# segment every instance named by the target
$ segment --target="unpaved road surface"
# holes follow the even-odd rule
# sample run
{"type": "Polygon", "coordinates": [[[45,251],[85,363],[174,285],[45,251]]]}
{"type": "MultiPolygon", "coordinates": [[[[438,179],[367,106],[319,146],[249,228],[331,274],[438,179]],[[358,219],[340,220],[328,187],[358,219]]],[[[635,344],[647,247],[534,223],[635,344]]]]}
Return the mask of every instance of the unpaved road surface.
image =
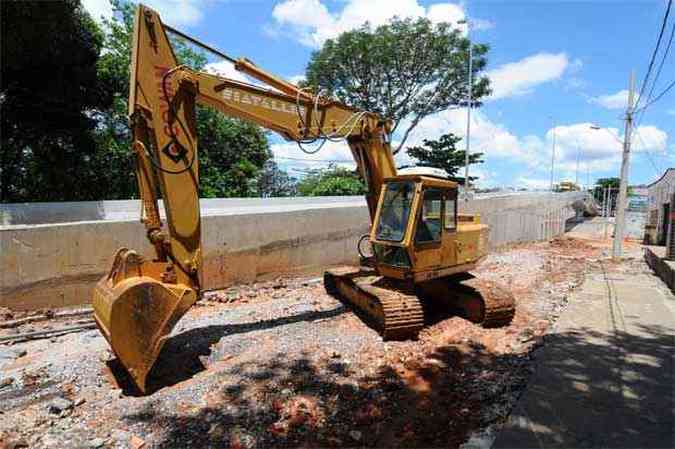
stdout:
{"type": "MultiPolygon", "coordinates": [[[[504,421],[533,369],[532,361],[548,330],[566,304],[566,296],[582,281],[584,274],[598,269],[607,245],[573,239],[564,239],[551,242],[516,245],[491,254],[474,274],[504,283],[517,297],[517,312],[512,325],[499,329],[484,329],[458,317],[447,316],[434,319],[416,341],[385,342],[342,304],[326,294],[319,279],[294,278],[237,287],[210,295],[179,322],[151,374],[150,394],[142,397],[133,389],[97,330],[0,346],[0,446],[51,448],[194,448],[341,447],[458,447],[469,439],[488,438],[504,421]]],[[[0,336],[71,325],[73,320],[51,320],[0,330],[0,336]]],[[[6,312],[4,319],[17,318],[6,312]]]]}

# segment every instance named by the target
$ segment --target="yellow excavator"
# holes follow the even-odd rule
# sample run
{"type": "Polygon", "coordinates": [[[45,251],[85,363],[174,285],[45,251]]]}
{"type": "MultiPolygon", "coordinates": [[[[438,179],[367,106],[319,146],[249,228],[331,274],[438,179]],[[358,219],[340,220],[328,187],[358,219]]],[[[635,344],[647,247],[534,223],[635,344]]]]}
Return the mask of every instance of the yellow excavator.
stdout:
{"type": "Polygon", "coordinates": [[[458,214],[458,184],[440,177],[417,175],[397,175],[389,140],[391,123],[371,112],[355,110],[341,103],[303,89],[270,74],[243,58],[236,60],[161,22],[158,13],[140,4],[135,14],[130,74],[129,115],[142,209],[142,220],[155,253],[152,259],[126,248],[118,250],[109,273],[98,282],[93,293],[94,317],[99,328],[139,389],[145,393],[147,377],[174,325],[201,296],[202,253],[199,196],[199,165],[195,116],[196,103],[212,107],[228,116],[250,121],[301,144],[322,139],[346,139],[368,192],[366,198],[371,220],[371,232],[359,243],[360,266],[330,269],[324,273],[325,290],[348,304],[386,339],[414,338],[437,307],[458,309],[466,318],[489,327],[509,324],[514,314],[514,296],[492,283],[472,277],[469,273],[487,253],[488,226],[481,224],[478,216],[458,214]],[[251,84],[193,70],[177,62],[167,33],[175,35],[231,61],[236,69],[260,82],[251,84]],[[160,218],[158,199],[161,191],[166,217],[164,225],[160,218]],[[369,242],[372,252],[360,251],[369,242]]]}

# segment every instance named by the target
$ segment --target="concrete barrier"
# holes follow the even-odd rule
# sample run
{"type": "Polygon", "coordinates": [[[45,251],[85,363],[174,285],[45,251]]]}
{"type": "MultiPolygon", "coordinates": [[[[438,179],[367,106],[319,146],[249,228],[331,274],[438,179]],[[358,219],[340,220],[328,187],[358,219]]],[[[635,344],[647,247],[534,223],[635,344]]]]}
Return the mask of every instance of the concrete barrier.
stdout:
{"type": "MultiPolygon", "coordinates": [[[[148,255],[154,254],[145,237],[145,230],[138,220],[140,208],[139,201],[115,201],[107,202],[12,204],[0,206],[0,306],[26,310],[47,307],[60,307],[88,303],[92,286],[109,268],[112,256],[119,247],[128,247],[148,255]]],[[[359,237],[368,231],[369,220],[365,202],[362,197],[326,197],[320,198],[232,199],[209,199],[200,201],[203,216],[204,282],[205,289],[214,289],[293,272],[316,272],[327,266],[357,262],[356,244],[359,237]]],[[[481,214],[482,221],[491,225],[491,247],[513,242],[547,239],[564,232],[565,222],[576,215],[572,204],[581,197],[579,193],[561,194],[528,194],[479,197],[460,204],[460,211],[481,214]]]]}

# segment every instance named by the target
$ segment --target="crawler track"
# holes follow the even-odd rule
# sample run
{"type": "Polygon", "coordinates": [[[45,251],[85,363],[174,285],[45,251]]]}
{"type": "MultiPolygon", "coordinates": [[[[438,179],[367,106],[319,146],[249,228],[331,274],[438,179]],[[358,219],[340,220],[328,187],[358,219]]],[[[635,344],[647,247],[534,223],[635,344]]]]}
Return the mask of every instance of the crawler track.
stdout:
{"type": "Polygon", "coordinates": [[[328,293],[337,297],[357,311],[360,316],[387,340],[415,339],[427,321],[433,321],[434,310],[438,311],[439,307],[457,310],[466,318],[487,328],[506,326],[511,322],[515,313],[515,301],[513,295],[493,282],[474,278],[470,275],[438,279],[416,287],[407,283],[378,276],[370,269],[354,267],[343,267],[327,271],[324,276],[324,283],[328,293]]]}
{"type": "Polygon", "coordinates": [[[474,296],[473,301],[477,301],[482,303],[482,317],[476,317],[475,322],[479,323],[486,328],[502,327],[510,324],[515,314],[515,299],[511,293],[493,282],[479,279],[480,278],[475,278],[462,282],[454,288],[465,290],[466,294],[474,296]]]}
{"type": "Polygon", "coordinates": [[[374,275],[372,271],[351,267],[344,267],[327,271],[324,276],[324,283],[329,294],[336,296],[356,310],[358,314],[381,334],[384,339],[391,340],[397,340],[415,338],[424,325],[424,312],[421,301],[415,294],[414,289],[404,283],[374,275]]]}

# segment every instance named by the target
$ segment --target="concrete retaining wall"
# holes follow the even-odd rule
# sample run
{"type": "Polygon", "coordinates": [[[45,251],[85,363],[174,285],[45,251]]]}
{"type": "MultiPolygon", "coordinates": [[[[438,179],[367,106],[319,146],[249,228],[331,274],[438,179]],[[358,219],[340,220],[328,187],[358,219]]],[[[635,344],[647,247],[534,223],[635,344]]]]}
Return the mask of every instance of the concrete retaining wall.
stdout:
{"type": "Polygon", "coordinates": [[[666,251],[665,247],[653,246],[645,247],[644,257],[647,263],[655,273],[671,290],[675,291],[675,262],[665,259],[665,255],[666,251]]]}
{"type": "MultiPolygon", "coordinates": [[[[69,306],[89,302],[93,284],[108,270],[115,251],[122,245],[151,256],[152,249],[146,240],[144,227],[138,222],[140,206],[138,201],[0,205],[0,302],[0,306],[22,309],[69,306]]],[[[367,232],[369,220],[364,200],[359,197],[321,198],[235,199],[202,200],[204,257],[204,284],[207,289],[223,288],[234,283],[248,282],[289,272],[314,272],[331,265],[357,262],[356,245],[359,236],[367,232]]],[[[481,213],[482,221],[492,226],[491,247],[511,242],[547,239],[564,232],[565,222],[576,214],[572,204],[582,196],[578,193],[561,194],[535,194],[482,197],[460,204],[460,211],[481,213]]]]}

